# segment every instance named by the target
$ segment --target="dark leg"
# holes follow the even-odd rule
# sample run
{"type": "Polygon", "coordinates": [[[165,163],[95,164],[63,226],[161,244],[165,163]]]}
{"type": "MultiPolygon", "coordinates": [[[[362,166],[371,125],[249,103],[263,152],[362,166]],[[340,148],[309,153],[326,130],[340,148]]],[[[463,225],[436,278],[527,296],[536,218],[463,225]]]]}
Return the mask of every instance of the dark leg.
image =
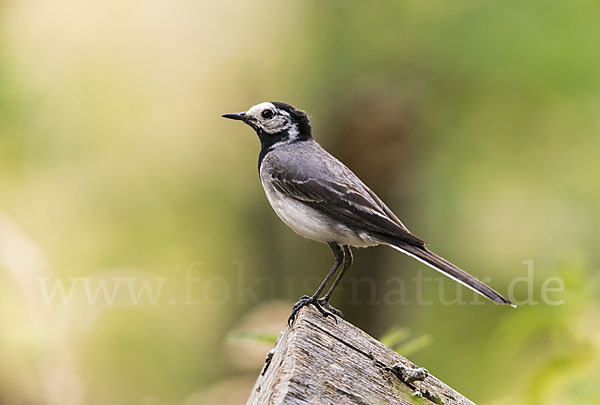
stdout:
{"type": "Polygon", "coordinates": [[[318,300],[319,304],[321,305],[331,312],[335,313],[339,316],[343,317],[343,313],[335,308],[329,304],[329,300],[331,296],[345,274],[347,270],[351,267],[353,260],[353,256],[350,248],[347,244],[343,246],[345,256],[344,264],[342,269],[336,278],[328,291],[323,298],[318,300]]]}
{"type": "Polygon", "coordinates": [[[322,308],[318,301],[319,296],[322,292],[326,285],[344,261],[344,250],[340,245],[335,242],[329,242],[328,244],[332,251],[335,258],[335,262],[329,272],[316,291],[312,296],[302,296],[298,302],[294,306],[291,314],[288,320],[288,325],[292,324],[299,310],[306,305],[314,305],[324,317],[333,316],[335,320],[334,314],[322,308]]]}

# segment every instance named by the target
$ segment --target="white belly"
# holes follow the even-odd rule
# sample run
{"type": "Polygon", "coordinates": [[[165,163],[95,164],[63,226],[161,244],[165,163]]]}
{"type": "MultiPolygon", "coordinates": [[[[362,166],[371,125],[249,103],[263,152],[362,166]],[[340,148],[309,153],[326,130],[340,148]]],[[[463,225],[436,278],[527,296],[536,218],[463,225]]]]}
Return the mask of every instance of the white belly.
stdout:
{"type": "Polygon", "coordinates": [[[343,245],[348,245],[360,247],[374,246],[380,244],[371,238],[364,232],[354,232],[346,226],[341,223],[335,221],[330,217],[311,207],[297,200],[284,195],[269,185],[263,184],[266,195],[272,207],[281,220],[285,223],[296,233],[306,238],[324,243],[331,242],[336,242],[343,245]]]}

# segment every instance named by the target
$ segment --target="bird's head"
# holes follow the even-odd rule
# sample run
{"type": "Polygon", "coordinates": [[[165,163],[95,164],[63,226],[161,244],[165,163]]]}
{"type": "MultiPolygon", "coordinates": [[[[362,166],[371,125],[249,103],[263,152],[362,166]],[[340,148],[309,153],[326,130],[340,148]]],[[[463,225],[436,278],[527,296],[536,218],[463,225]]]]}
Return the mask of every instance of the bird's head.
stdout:
{"type": "Polygon", "coordinates": [[[302,111],[298,110],[287,104],[279,102],[263,102],[252,107],[246,112],[226,114],[222,117],[242,121],[254,129],[263,143],[265,142],[271,144],[282,141],[289,140],[293,141],[298,140],[311,139],[311,129],[308,116],[302,111]]]}

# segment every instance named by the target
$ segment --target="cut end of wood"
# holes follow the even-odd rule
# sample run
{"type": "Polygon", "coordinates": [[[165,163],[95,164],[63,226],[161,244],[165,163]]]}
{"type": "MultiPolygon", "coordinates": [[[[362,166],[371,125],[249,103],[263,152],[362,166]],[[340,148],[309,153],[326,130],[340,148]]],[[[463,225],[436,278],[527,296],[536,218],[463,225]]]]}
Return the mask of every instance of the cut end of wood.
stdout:
{"type": "Polygon", "coordinates": [[[425,369],[417,366],[351,324],[338,317],[337,322],[330,317],[325,318],[312,307],[305,307],[299,313],[296,321],[282,332],[267,358],[246,405],[265,405],[354,404],[368,405],[395,404],[474,404],[472,402],[433,376],[425,369]]]}

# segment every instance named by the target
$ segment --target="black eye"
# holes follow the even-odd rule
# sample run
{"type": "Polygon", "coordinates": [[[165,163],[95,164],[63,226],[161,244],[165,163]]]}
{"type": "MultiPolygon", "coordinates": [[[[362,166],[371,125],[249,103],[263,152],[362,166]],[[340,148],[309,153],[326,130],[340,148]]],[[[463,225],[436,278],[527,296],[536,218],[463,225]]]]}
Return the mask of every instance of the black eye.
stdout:
{"type": "Polygon", "coordinates": [[[274,115],[273,111],[269,109],[267,109],[263,111],[261,115],[262,115],[263,118],[268,119],[272,118],[274,115]]]}

